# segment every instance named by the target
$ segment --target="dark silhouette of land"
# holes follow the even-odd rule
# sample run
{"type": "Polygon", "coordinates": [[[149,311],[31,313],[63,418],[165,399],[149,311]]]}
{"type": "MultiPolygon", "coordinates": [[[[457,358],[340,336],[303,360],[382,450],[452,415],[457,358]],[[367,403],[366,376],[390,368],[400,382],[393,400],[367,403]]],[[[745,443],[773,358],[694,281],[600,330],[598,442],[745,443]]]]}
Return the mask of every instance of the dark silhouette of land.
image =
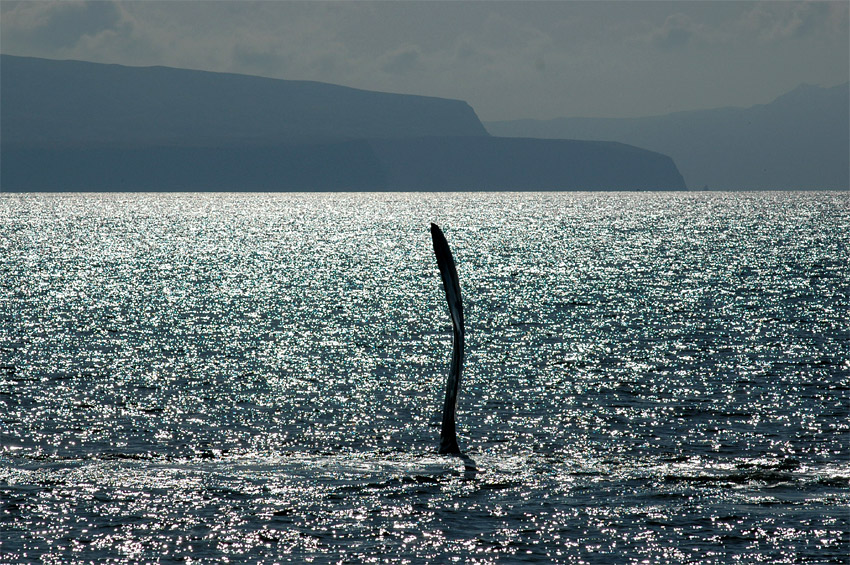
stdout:
{"type": "Polygon", "coordinates": [[[618,143],[491,138],[471,107],[464,101],[366,91],[335,85],[159,67],[133,67],[2,55],[0,59],[0,186],[2,191],[343,190],[586,190],[685,189],[684,181],[670,157],[618,143]]]}
{"type": "Polygon", "coordinates": [[[727,190],[748,189],[830,189],[847,190],[850,186],[850,92],[846,83],[830,88],[803,85],[767,104],[744,108],[723,108],[632,119],[604,118],[570,118],[492,122],[485,124],[492,134],[516,137],[559,138],[618,141],[670,155],[675,161],[690,189],[706,188],[727,190]]]}
{"type": "Polygon", "coordinates": [[[280,80],[250,76],[159,67],[137,67],[7,56],[2,56],[2,80],[3,142],[21,146],[58,147],[100,146],[143,147],[153,146],[214,147],[268,146],[286,143],[311,143],[356,139],[442,135],[481,136],[489,135],[470,106],[463,101],[366,91],[318,82],[280,80]]]}

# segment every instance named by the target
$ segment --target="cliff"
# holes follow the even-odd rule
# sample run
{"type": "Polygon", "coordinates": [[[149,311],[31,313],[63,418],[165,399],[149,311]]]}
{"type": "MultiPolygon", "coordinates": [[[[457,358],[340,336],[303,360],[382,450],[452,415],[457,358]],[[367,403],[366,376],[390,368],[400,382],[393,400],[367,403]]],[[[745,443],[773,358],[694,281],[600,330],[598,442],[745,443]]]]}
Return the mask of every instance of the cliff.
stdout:
{"type": "Polygon", "coordinates": [[[850,189],[850,91],[847,83],[830,88],[802,85],[769,103],[745,108],[721,108],[639,118],[562,118],[550,120],[522,120],[486,123],[492,135],[538,138],[567,138],[618,141],[670,155],[675,161],[689,187],[729,190],[744,189],[850,189]]]}
{"type": "Polygon", "coordinates": [[[4,191],[380,191],[583,190],[684,190],[686,185],[669,157],[617,143],[475,137],[429,137],[376,140],[356,140],[318,144],[288,144],[260,147],[205,148],[193,147],[99,148],[23,148],[2,150],[2,186],[4,191]]]}
{"type": "Polygon", "coordinates": [[[672,160],[666,156],[619,143],[515,138],[453,138],[410,138],[403,142],[383,140],[370,142],[386,175],[389,189],[408,190],[499,190],[684,190],[686,185],[672,160]]]}
{"type": "Polygon", "coordinates": [[[491,138],[469,105],[462,101],[359,90],[335,85],[156,67],[145,68],[4,56],[0,58],[0,191],[93,191],[462,190],[657,190],[685,188],[682,178],[670,157],[617,143],[491,138]]]}
{"type": "Polygon", "coordinates": [[[255,146],[332,140],[441,135],[488,136],[471,107],[464,101],[366,91],[330,84],[158,67],[131,67],[72,61],[60,61],[2,55],[0,59],[2,142],[5,147],[36,147],[161,146],[212,147],[255,146]]]}

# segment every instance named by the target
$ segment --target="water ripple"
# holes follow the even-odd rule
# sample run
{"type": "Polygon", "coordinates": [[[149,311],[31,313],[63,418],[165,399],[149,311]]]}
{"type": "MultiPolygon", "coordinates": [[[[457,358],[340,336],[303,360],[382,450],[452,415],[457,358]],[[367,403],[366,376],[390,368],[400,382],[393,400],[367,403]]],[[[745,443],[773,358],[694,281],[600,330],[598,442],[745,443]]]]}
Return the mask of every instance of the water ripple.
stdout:
{"type": "Polygon", "coordinates": [[[390,194],[172,194],[0,195],[0,544],[5,562],[152,561],[351,562],[642,562],[845,562],[850,538],[850,386],[850,264],[850,198],[847,193],[650,193],[390,194]],[[451,336],[426,227],[432,220],[444,227],[457,260],[468,322],[468,359],[459,406],[460,440],[477,467],[434,455],[451,336]]]}

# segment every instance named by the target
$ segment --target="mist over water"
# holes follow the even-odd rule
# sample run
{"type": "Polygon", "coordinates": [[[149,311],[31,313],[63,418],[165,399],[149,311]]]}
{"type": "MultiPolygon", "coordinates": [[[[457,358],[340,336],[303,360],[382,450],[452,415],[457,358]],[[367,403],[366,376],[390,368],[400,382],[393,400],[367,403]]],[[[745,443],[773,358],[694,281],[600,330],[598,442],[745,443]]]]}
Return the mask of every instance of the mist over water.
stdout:
{"type": "Polygon", "coordinates": [[[147,561],[376,562],[567,562],[847,562],[850,543],[850,253],[850,193],[173,194],[0,195],[0,550],[3,562],[147,561]],[[467,323],[467,359],[457,409],[461,448],[478,463],[478,474],[465,473],[462,460],[436,456],[442,400],[451,348],[450,322],[427,229],[432,221],[443,227],[457,263],[467,323]]]}

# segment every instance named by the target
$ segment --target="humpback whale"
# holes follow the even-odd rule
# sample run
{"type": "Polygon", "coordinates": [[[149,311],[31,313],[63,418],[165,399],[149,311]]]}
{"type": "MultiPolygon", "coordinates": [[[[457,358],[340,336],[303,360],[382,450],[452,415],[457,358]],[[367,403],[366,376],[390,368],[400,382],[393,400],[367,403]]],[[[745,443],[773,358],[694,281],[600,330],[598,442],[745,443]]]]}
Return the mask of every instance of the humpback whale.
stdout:
{"type": "Polygon", "coordinates": [[[453,257],[444,234],[436,224],[432,223],[431,229],[434,251],[444,287],[453,329],[453,345],[450,369],[446,385],[446,393],[441,426],[439,454],[462,455],[457,441],[455,416],[460,377],[463,365],[464,349],[464,327],[463,308],[458,277],[453,257]]]}

